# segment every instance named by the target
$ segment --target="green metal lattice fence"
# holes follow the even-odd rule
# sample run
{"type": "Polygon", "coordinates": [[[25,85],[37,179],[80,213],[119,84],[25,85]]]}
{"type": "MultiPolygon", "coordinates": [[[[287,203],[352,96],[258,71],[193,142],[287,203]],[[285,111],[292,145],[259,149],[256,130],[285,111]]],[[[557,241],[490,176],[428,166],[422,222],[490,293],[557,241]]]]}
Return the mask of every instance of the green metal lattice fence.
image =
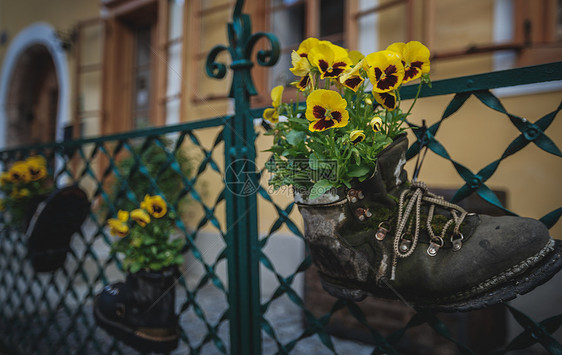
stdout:
{"type": "MultiPolygon", "coordinates": [[[[116,214],[118,198],[139,202],[118,163],[125,157],[132,157],[133,163],[131,171],[141,175],[149,182],[148,192],[160,193],[159,177],[171,169],[180,177],[176,196],[167,202],[178,212],[178,234],[185,238],[183,275],[176,286],[176,309],[180,317],[181,335],[180,347],[174,352],[198,354],[346,353],[345,347],[325,329],[336,313],[347,310],[358,324],[365,326],[373,344],[359,348],[366,353],[399,353],[407,334],[424,323],[461,353],[472,353],[433,313],[416,313],[398,330],[385,336],[368,324],[366,316],[357,304],[341,300],[334,301],[329,312],[318,316],[308,309],[297,281],[312,264],[310,256],[304,256],[289,270],[282,270],[276,254],[267,250],[284,227],[306,248],[294,204],[279,205],[259,182],[260,175],[254,166],[256,159],[254,117],[261,117],[263,109],[249,109],[249,96],[255,94],[250,73],[252,48],[259,38],[265,38],[270,42],[272,50],[259,52],[258,64],[272,65],[278,53],[277,41],[269,34],[251,34],[250,19],[241,13],[242,2],[238,1],[229,29],[230,47],[220,46],[211,52],[208,62],[209,74],[222,78],[227,68],[213,61],[220,51],[229,50],[234,76],[231,93],[236,102],[236,115],[161,128],[149,129],[111,136],[18,148],[0,152],[2,166],[33,154],[46,156],[58,185],[76,183],[89,192],[92,209],[80,231],[73,236],[71,248],[64,267],[53,273],[35,273],[26,258],[26,245],[23,234],[6,226],[2,230],[0,244],[0,342],[10,352],[23,354],[40,353],[131,353],[131,349],[121,344],[96,327],[91,312],[92,299],[104,285],[124,277],[118,260],[108,253],[111,239],[105,226],[107,219],[116,214]],[[149,171],[144,153],[155,145],[165,152],[164,163],[155,171],[149,171]],[[263,236],[258,233],[259,212],[263,207],[275,210],[276,218],[263,236]],[[186,151],[191,161],[188,175],[178,158],[178,151],[186,151]],[[262,286],[266,273],[275,284],[266,290],[262,286]],[[290,311],[298,317],[286,317],[290,311]]],[[[459,189],[455,198],[459,200],[475,191],[492,204],[501,205],[485,184],[500,163],[532,142],[548,154],[561,157],[560,151],[545,132],[562,108],[562,103],[550,113],[533,123],[508,113],[490,89],[562,79],[562,63],[545,65],[436,82],[431,90],[422,92],[421,96],[454,95],[440,121],[428,129],[423,139],[432,151],[451,162],[466,184],[459,189]],[[502,155],[475,174],[453,159],[436,137],[438,130],[472,95],[486,106],[505,115],[519,131],[502,155]]],[[[497,353],[526,348],[538,342],[551,353],[562,353],[562,346],[551,336],[562,324],[562,315],[553,316],[540,322],[534,321],[513,307],[507,307],[524,331],[497,353]]],[[[555,224],[562,212],[559,207],[541,219],[549,226],[555,224]]],[[[410,147],[409,159],[420,152],[419,140],[410,147]]],[[[413,88],[404,88],[402,98],[414,97],[413,88]]]]}

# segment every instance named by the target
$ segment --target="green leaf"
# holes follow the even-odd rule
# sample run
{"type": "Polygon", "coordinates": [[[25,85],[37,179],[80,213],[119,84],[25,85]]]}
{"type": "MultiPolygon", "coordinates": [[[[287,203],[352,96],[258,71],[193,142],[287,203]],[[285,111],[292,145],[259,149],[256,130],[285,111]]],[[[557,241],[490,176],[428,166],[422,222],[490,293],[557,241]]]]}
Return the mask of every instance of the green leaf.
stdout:
{"type": "Polygon", "coordinates": [[[306,133],[301,131],[290,131],[287,135],[287,142],[292,145],[297,145],[302,142],[306,139],[306,133]]]}
{"type": "Polygon", "coordinates": [[[347,175],[351,177],[362,177],[365,175],[369,173],[370,169],[368,166],[362,165],[356,166],[358,165],[353,165],[351,166],[350,166],[347,172],[347,175]]]}
{"type": "Polygon", "coordinates": [[[180,238],[177,238],[171,241],[171,245],[176,249],[181,249],[183,247],[184,243],[184,239],[180,238]]]}
{"type": "Polygon", "coordinates": [[[329,180],[323,179],[315,183],[313,187],[311,188],[310,192],[309,199],[313,200],[319,197],[325,193],[330,189],[334,187],[332,183],[329,180]]]}
{"type": "Polygon", "coordinates": [[[158,271],[158,270],[162,269],[163,265],[162,264],[157,262],[154,262],[149,264],[149,268],[152,270],[158,271]]]}
{"type": "Polygon", "coordinates": [[[141,264],[138,262],[132,262],[130,265],[130,269],[128,270],[132,273],[135,273],[139,271],[141,268],[141,264]]]}
{"type": "Polygon", "coordinates": [[[184,262],[184,258],[183,255],[179,254],[181,255],[177,255],[173,260],[173,264],[175,264],[179,265],[183,263],[184,262]]]}

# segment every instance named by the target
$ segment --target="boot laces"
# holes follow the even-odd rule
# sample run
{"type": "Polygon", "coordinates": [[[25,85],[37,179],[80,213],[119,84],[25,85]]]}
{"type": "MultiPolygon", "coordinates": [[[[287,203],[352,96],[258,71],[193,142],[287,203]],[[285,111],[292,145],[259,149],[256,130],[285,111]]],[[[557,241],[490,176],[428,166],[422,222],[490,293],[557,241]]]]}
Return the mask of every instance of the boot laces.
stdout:
{"type": "Polygon", "coordinates": [[[445,237],[449,228],[454,224],[453,232],[450,239],[453,244],[453,250],[456,251],[460,249],[462,245],[461,241],[463,237],[460,231],[461,225],[468,213],[461,207],[447,201],[441,196],[431,193],[428,189],[426,184],[420,181],[413,181],[410,187],[401,193],[399,201],[397,223],[393,246],[393,259],[391,275],[391,280],[395,280],[395,272],[397,263],[399,258],[408,258],[414,251],[418,243],[421,223],[421,207],[424,202],[429,204],[428,215],[426,221],[426,226],[430,239],[430,245],[427,252],[430,256],[435,256],[437,252],[444,244],[445,237]],[[450,210],[451,217],[444,225],[441,231],[440,235],[436,235],[431,225],[436,207],[437,206],[450,210]],[[413,212],[416,218],[410,218],[413,212]],[[412,226],[415,231],[412,236],[412,226]],[[411,235],[411,240],[405,237],[411,235]]]}

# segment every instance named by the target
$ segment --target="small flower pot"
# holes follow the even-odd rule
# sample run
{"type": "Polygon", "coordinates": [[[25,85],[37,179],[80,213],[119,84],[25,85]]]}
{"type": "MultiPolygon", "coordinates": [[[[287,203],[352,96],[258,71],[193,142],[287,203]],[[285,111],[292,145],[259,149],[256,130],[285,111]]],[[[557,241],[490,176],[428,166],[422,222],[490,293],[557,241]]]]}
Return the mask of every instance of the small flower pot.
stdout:
{"type": "Polygon", "coordinates": [[[75,185],[55,190],[41,201],[38,199],[32,202],[37,205],[33,212],[27,220],[25,231],[29,258],[36,272],[50,272],[55,271],[63,265],[66,259],[66,255],[70,247],[70,240],[73,234],[78,231],[87,216],[90,209],[90,204],[84,191],[75,185]]]}

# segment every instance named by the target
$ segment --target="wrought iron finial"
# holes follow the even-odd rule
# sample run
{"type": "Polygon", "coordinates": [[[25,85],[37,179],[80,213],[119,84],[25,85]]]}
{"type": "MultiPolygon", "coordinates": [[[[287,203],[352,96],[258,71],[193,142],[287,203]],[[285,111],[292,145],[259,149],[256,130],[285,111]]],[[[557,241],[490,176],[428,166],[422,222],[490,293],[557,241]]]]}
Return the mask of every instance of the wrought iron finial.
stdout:
{"type": "Polygon", "coordinates": [[[272,33],[258,32],[251,35],[251,21],[248,15],[242,13],[243,0],[238,0],[234,8],[233,15],[233,20],[227,26],[229,42],[230,46],[218,45],[213,48],[209,54],[206,61],[206,71],[208,76],[218,79],[222,79],[226,75],[227,67],[224,63],[217,62],[216,59],[219,54],[224,51],[229,51],[232,60],[230,67],[234,72],[234,76],[230,92],[230,97],[234,97],[234,87],[238,84],[243,85],[248,95],[256,95],[257,91],[253,82],[250,71],[254,64],[251,59],[252,52],[256,43],[262,38],[267,39],[270,45],[270,49],[258,51],[256,58],[257,62],[260,66],[273,66],[279,58],[280,48],[278,39],[272,33]]]}

